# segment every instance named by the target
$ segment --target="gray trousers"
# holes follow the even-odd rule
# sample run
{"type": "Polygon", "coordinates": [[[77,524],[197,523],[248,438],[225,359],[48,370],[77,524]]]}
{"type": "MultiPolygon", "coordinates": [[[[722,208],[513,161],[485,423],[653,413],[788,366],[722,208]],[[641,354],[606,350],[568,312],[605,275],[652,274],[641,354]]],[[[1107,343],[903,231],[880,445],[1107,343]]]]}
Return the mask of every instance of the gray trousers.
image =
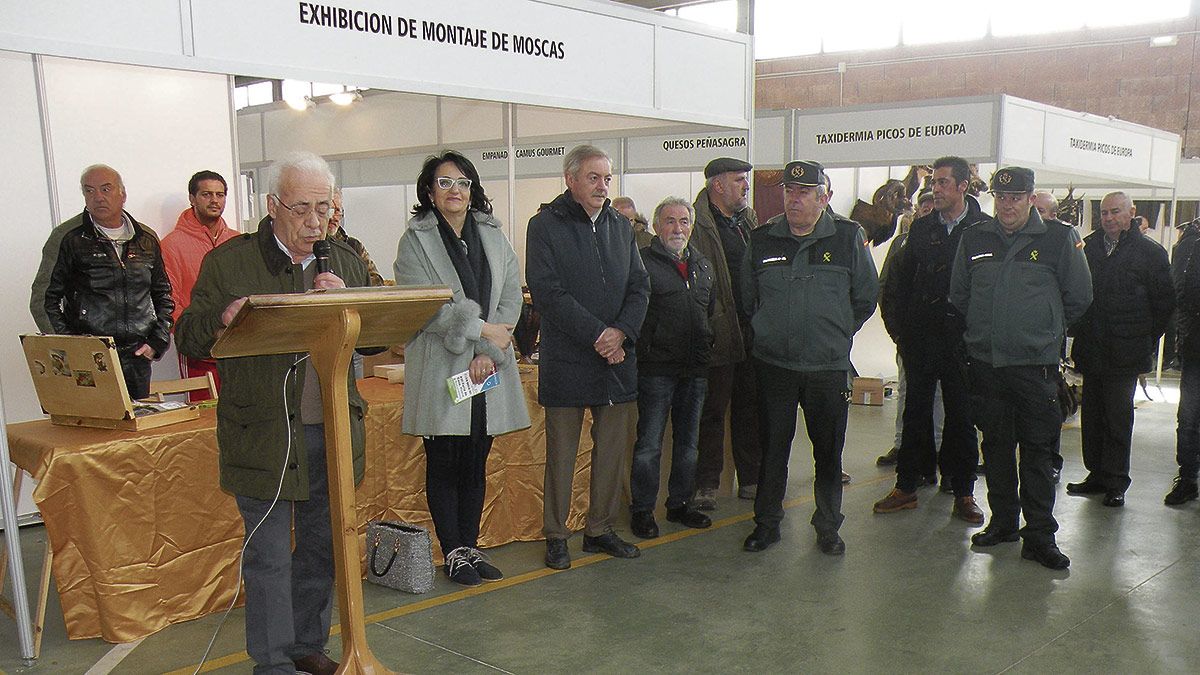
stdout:
{"type": "Polygon", "coordinates": [[[241,496],[235,497],[248,535],[257,527],[247,545],[243,560],[246,595],[245,612],[247,654],[255,661],[254,673],[295,673],[293,660],[324,650],[329,637],[334,576],[334,566],[323,425],[303,425],[308,464],[310,499],[303,501],[279,500],[267,513],[272,502],[241,496]],[[295,550],[291,545],[294,519],[295,550]]]}
{"type": "MultiPolygon", "coordinates": [[[[589,506],[584,535],[598,536],[613,528],[620,505],[623,478],[627,473],[625,459],[636,412],[636,401],[591,407],[592,423],[592,440],[589,506]]],[[[566,522],[569,515],[576,461],[585,408],[546,407],[546,461],[544,485],[544,535],[548,538],[566,539],[571,534],[566,522]]]]}

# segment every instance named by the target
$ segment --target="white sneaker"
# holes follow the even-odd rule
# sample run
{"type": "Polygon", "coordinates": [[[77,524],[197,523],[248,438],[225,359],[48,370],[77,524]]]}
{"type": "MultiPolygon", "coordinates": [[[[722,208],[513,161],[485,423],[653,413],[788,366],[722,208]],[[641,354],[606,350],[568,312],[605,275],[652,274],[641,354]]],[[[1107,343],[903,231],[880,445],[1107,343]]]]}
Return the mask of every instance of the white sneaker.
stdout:
{"type": "Polygon", "coordinates": [[[692,506],[698,510],[707,511],[715,511],[717,507],[716,497],[718,491],[714,488],[702,488],[696,491],[695,497],[692,502],[692,506]]]}

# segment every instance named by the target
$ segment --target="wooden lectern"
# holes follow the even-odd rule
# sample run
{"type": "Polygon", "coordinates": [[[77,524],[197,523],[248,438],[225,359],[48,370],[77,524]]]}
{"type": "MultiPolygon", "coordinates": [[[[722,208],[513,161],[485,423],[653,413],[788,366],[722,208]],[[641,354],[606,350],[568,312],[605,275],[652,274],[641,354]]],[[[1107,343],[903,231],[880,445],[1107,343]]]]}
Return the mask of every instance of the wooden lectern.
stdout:
{"type": "Polygon", "coordinates": [[[347,372],[354,346],[383,346],[406,343],[452,295],[446,287],[376,287],[313,291],[303,294],[251,296],[212,348],[212,356],[218,358],[307,352],[320,381],[323,405],[337,595],[342,642],[339,673],[390,673],[374,657],[366,641],[358,535],[355,524],[354,483],[349,422],[347,372]]]}

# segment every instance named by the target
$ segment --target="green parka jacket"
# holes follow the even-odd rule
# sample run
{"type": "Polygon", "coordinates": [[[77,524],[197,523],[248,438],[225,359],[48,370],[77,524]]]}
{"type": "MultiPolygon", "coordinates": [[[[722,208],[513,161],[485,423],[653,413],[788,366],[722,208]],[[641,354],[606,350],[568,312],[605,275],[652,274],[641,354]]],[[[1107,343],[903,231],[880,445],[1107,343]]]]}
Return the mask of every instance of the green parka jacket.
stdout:
{"type": "Polygon", "coordinates": [[[965,319],[965,343],[970,357],[994,367],[1056,365],[1060,361],[1066,330],[1083,316],[1093,300],[1092,281],[1082,242],[1073,227],[1057,221],[1044,222],[1035,209],[1031,209],[1025,225],[1014,234],[1008,235],[994,217],[969,227],[963,232],[952,269],[949,300],[965,319]]]}
{"type": "MultiPolygon", "coordinates": [[[[698,251],[712,264],[713,273],[712,313],[710,321],[715,340],[713,345],[710,366],[720,366],[742,362],[746,357],[747,347],[743,339],[743,328],[739,320],[734,295],[734,284],[708,196],[708,187],[698,193],[693,206],[695,213],[695,227],[688,246],[698,251]]],[[[752,208],[747,207],[742,213],[749,230],[758,228],[757,217],[752,208]]]]}
{"type": "MultiPolygon", "coordinates": [[[[272,499],[287,464],[279,499],[307,500],[309,492],[307,458],[299,409],[307,360],[290,377],[287,372],[304,353],[218,359],[217,365],[222,387],[216,408],[221,487],[234,494],[264,500],[272,499]],[[286,376],[286,413],[284,397],[286,376]]],[[[181,316],[174,332],[178,351],[192,358],[211,358],[210,352],[221,324],[220,315],[231,302],[247,295],[303,292],[303,270],[280,249],[272,231],[272,218],[262,219],[258,232],[228,240],[205,257],[192,293],[192,302],[181,316]]],[[[364,422],[367,406],[356,388],[353,372],[348,370],[351,437],[355,482],[361,481],[365,465],[364,422]]],[[[366,266],[353,249],[338,240],[331,240],[331,269],[349,287],[369,285],[366,266]]]]}

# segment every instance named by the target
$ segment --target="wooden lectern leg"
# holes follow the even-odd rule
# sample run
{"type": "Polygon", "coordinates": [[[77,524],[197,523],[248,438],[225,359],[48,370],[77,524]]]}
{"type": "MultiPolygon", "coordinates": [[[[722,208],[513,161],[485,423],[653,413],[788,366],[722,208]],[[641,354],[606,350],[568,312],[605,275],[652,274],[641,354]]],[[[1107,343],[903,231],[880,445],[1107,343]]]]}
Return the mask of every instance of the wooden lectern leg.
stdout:
{"type": "Polygon", "coordinates": [[[349,420],[347,374],[353,348],[357,341],[361,325],[358,311],[344,308],[339,316],[310,348],[310,358],[320,380],[324,413],[329,491],[338,604],[343,649],[338,673],[392,673],[373,656],[366,639],[364,605],[360,570],[360,558],[354,498],[355,490],[349,420]]]}

